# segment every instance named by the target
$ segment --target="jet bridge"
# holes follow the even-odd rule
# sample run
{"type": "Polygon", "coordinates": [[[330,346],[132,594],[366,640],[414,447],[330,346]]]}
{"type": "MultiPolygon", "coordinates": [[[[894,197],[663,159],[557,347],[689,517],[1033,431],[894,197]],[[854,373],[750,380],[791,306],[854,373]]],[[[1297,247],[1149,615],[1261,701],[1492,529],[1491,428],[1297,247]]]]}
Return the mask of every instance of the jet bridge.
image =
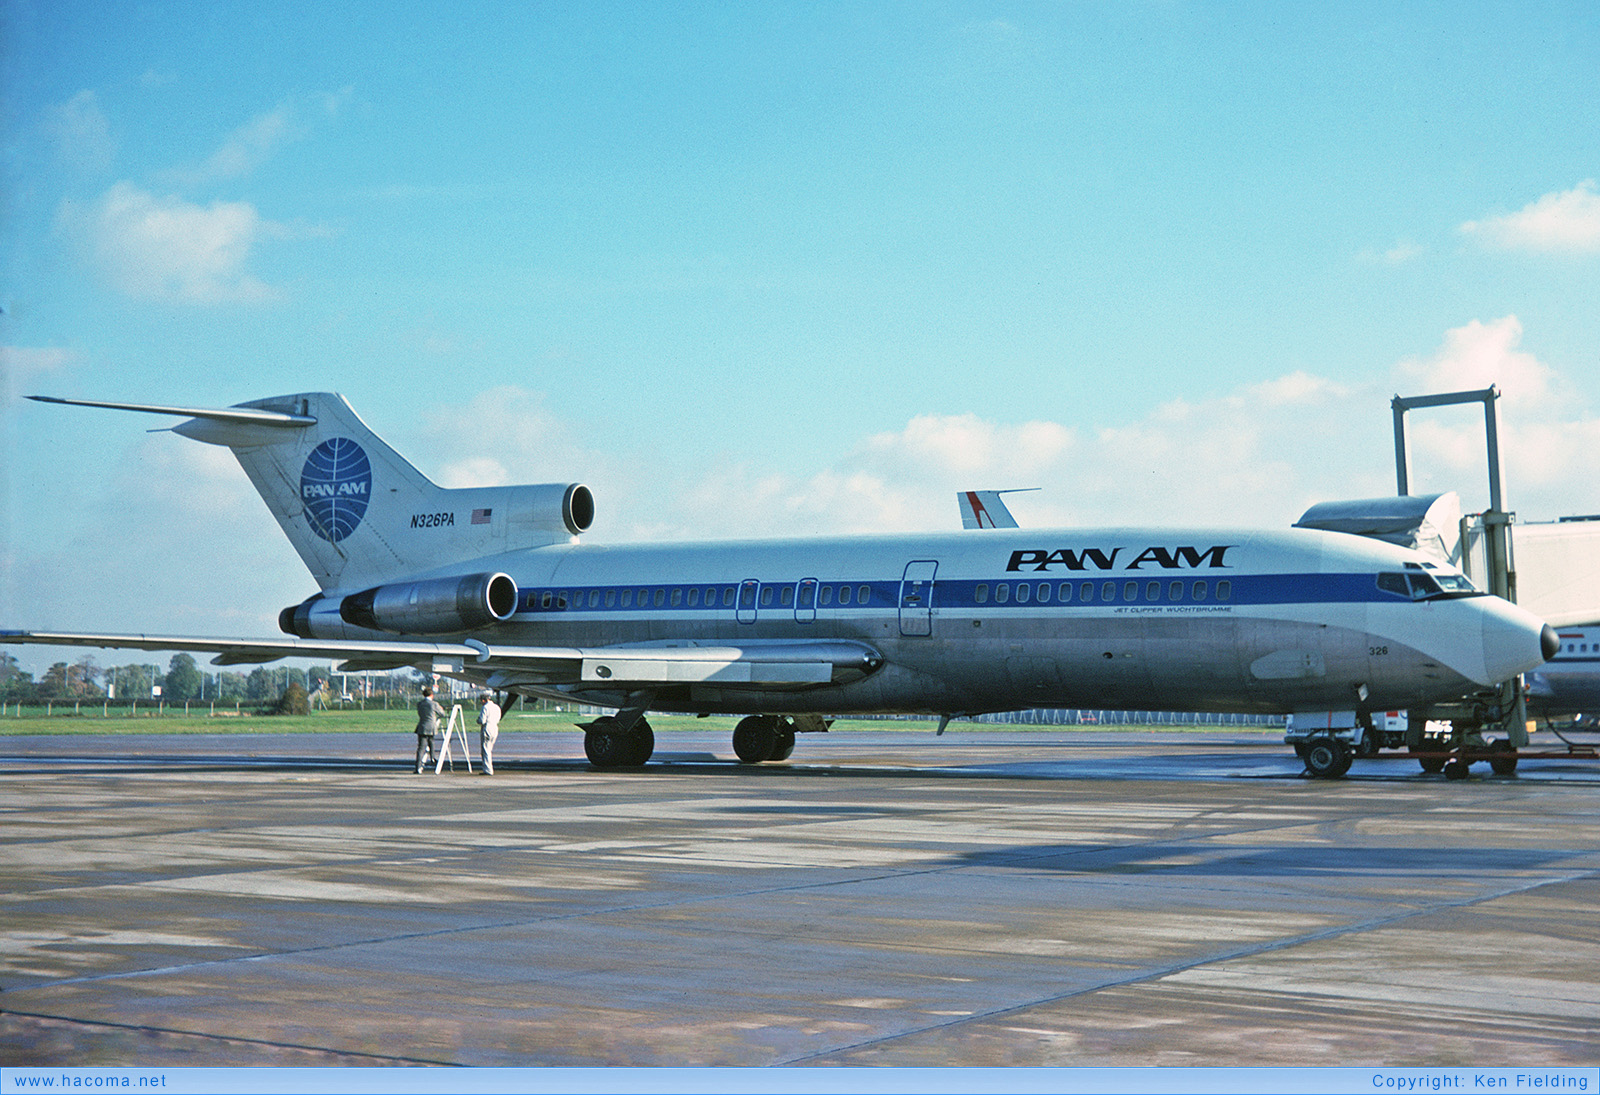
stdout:
{"type": "MultiPolygon", "coordinates": [[[[1497,388],[1413,397],[1394,396],[1392,403],[1398,496],[1322,503],[1308,509],[1295,525],[1375,538],[1417,550],[1445,566],[1459,569],[1480,588],[1524,607],[1556,627],[1600,623],[1600,515],[1521,524],[1503,508],[1498,441],[1497,388]],[[1406,423],[1410,410],[1481,402],[1484,407],[1490,505],[1481,513],[1463,515],[1456,492],[1412,497],[1406,423]]],[[[1472,761],[1487,760],[1498,774],[1514,772],[1518,750],[1528,744],[1526,700],[1520,677],[1501,686],[1496,697],[1469,697],[1450,709],[1411,714],[1404,741],[1426,772],[1444,771],[1449,778],[1464,778],[1472,761]],[[1507,735],[1502,741],[1485,741],[1482,730],[1495,725],[1507,735]],[[1447,735],[1436,734],[1428,717],[1450,720],[1447,735]]],[[[1329,712],[1322,732],[1288,737],[1313,775],[1338,776],[1348,768],[1352,751],[1371,756],[1388,740],[1352,712],[1329,712]]],[[[1297,713],[1296,722],[1312,722],[1307,713],[1297,713]]]]}

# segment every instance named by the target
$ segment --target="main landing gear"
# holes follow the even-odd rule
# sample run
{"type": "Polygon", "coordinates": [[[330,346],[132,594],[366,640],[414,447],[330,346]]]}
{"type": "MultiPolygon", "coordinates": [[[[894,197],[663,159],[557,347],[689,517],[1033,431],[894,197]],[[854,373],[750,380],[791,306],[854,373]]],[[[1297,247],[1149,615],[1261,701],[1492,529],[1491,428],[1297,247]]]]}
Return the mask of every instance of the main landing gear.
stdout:
{"type": "Polygon", "coordinates": [[[583,726],[585,733],[584,747],[587,758],[596,768],[641,767],[648,761],[654,750],[654,733],[647,722],[640,713],[630,722],[619,716],[603,716],[583,726]]]}
{"type": "MultiPolygon", "coordinates": [[[[580,726],[585,732],[584,747],[587,758],[594,767],[604,769],[642,766],[652,757],[655,741],[653,731],[639,708],[600,717],[580,726]]],[[[752,764],[788,760],[794,751],[797,733],[826,731],[832,722],[816,715],[781,716],[753,715],[741,720],[734,729],[732,740],[734,751],[741,763],[752,764]]]]}
{"type": "Polygon", "coordinates": [[[740,720],[733,733],[732,744],[738,759],[747,764],[786,760],[792,755],[796,741],[796,728],[793,720],[777,716],[753,715],[740,720]]]}

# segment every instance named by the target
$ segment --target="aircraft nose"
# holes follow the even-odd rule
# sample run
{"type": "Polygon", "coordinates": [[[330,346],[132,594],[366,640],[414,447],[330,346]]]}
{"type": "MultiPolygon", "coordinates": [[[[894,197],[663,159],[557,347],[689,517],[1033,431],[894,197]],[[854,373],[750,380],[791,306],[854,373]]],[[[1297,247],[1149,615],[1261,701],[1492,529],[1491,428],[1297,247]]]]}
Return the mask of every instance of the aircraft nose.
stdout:
{"type": "Polygon", "coordinates": [[[1552,655],[1559,640],[1552,628],[1542,620],[1516,605],[1494,598],[1478,599],[1482,617],[1482,647],[1485,675],[1480,684],[1497,684],[1541,665],[1552,655]]]}

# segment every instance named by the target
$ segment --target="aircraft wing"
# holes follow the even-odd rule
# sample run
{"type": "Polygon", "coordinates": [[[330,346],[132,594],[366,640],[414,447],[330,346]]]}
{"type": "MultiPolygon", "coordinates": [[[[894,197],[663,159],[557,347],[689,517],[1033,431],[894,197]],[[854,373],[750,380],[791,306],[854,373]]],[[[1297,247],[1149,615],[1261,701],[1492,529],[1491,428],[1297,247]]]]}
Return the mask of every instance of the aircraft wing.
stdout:
{"type": "Polygon", "coordinates": [[[272,639],[256,640],[176,636],[99,634],[0,630],[0,646],[13,643],[216,654],[211,663],[219,666],[266,663],[288,657],[340,660],[348,671],[413,667],[426,671],[489,680],[497,687],[566,685],[605,690],[698,683],[784,691],[857,679],[879,668],[883,655],[867,644],[843,640],[759,640],[720,644],[685,642],[633,644],[601,647],[538,647],[488,644],[472,638],[462,643],[395,641],[272,639]]]}

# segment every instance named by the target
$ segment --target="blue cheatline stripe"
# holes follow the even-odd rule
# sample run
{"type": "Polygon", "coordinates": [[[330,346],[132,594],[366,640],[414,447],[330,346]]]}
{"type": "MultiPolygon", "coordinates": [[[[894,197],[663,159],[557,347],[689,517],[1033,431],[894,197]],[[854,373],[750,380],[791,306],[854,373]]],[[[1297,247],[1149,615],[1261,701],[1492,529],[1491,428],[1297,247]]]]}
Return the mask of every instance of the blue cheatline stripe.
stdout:
{"type": "MultiPolygon", "coordinates": [[[[1407,598],[1378,590],[1374,573],[1249,575],[1217,570],[1176,572],[1089,572],[1032,576],[1011,574],[985,581],[964,579],[935,582],[932,592],[933,607],[947,609],[975,608],[994,613],[1118,605],[1264,605],[1310,603],[1409,603],[1407,598]],[[1027,600],[1019,601],[1015,595],[1020,586],[1028,587],[1027,600]],[[1049,591],[1046,600],[1037,596],[1041,585],[1049,591]],[[1066,601],[1060,596],[1063,585],[1071,587],[1066,601]],[[998,589],[1006,587],[1006,600],[998,601],[998,589]],[[1181,585],[1180,596],[1172,597],[1173,584],[1181,585]],[[1197,583],[1204,583],[1204,596],[1197,596],[1197,583]],[[1082,595],[1085,585],[1091,587],[1089,600],[1082,595]]],[[[519,590],[518,613],[573,613],[634,616],[643,613],[696,614],[734,612],[739,607],[739,584],[709,582],[610,586],[525,587],[519,590]],[[622,592],[631,592],[630,604],[622,605],[622,592]],[[726,591],[732,591],[733,603],[724,604],[726,591]]],[[[859,610],[892,610],[898,607],[900,579],[886,580],[820,580],[817,589],[832,588],[831,603],[823,604],[820,597],[801,612],[844,613],[859,610]],[[836,592],[843,586],[851,591],[850,604],[839,604],[836,592]],[[858,591],[868,589],[868,600],[862,604],[858,591]]],[[[758,615],[794,612],[794,603],[781,604],[776,591],[771,602],[755,604],[758,615]]],[[[795,583],[763,583],[762,591],[793,590],[795,583]]]]}

